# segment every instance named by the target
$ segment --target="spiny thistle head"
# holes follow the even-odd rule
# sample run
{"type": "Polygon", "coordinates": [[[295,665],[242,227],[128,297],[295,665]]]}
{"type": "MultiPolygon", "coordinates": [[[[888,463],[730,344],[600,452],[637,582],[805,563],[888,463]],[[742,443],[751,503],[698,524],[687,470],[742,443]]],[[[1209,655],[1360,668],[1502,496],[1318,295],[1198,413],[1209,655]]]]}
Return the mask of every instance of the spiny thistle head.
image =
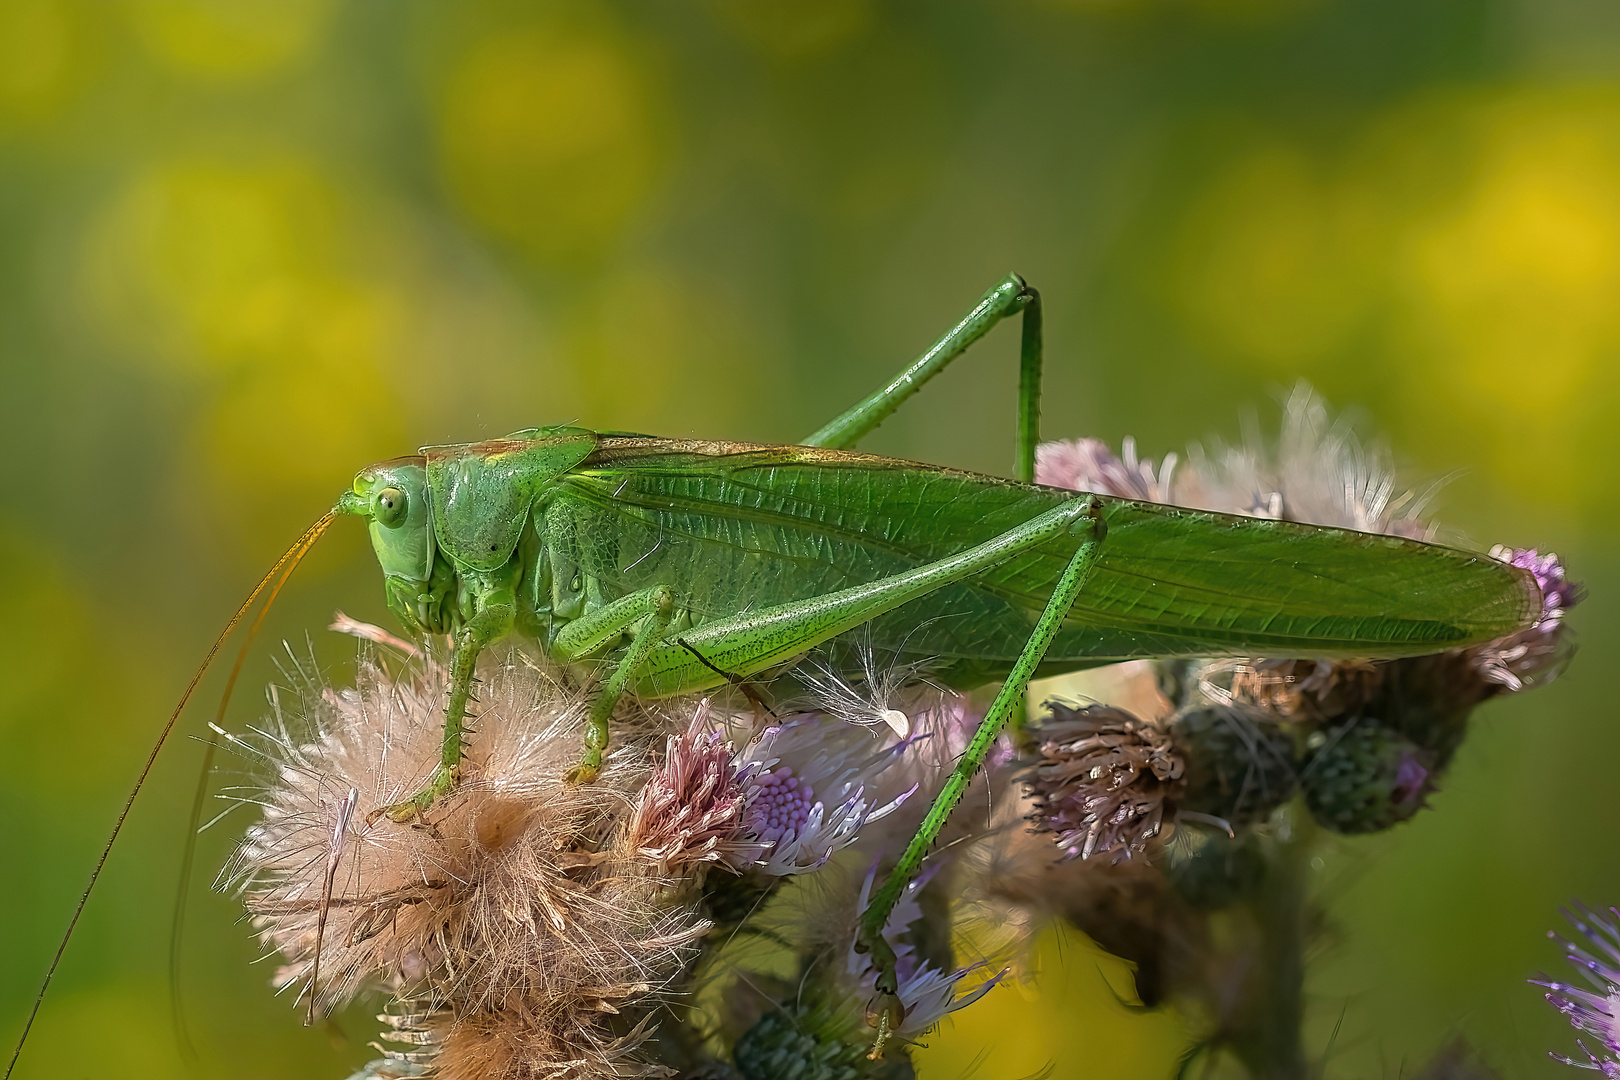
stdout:
{"type": "Polygon", "coordinates": [[[1579,935],[1579,940],[1569,940],[1550,932],[1549,937],[1562,943],[1569,963],[1579,970],[1589,985],[1585,988],[1544,978],[1529,980],[1548,989],[1546,998],[1577,1030],[1595,1038],[1599,1044],[1596,1052],[1578,1038],[1577,1045],[1588,1060],[1583,1063],[1553,1052],[1552,1058],[1565,1064],[1598,1071],[1611,1080],[1620,1077],[1620,909],[1612,908],[1601,914],[1581,904],[1563,913],[1579,935]]]}
{"type": "MultiPolygon", "coordinates": [[[[486,651],[479,664],[477,702],[457,785],[408,825],[378,812],[415,793],[439,760],[447,671],[435,656],[372,627],[343,620],[338,628],[411,657],[399,672],[373,652],[364,652],[354,689],[321,688],[313,679],[248,738],[232,738],[268,774],[233,797],[262,810],[223,880],[240,891],[263,942],[286,959],[275,981],[326,1010],[371,990],[394,996],[385,1038],[405,1046],[366,1067],[366,1080],[430,1075],[448,1080],[670,1076],[676,1067],[727,1070],[668,1001],[693,994],[706,976],[696,964],[723,894],[736,893],[727,933],[737,932],[781,880],[813,874],[944,773],[935,760],[960,751],[967,714],[935,689],[869,678],[883,702],[848,692],[752,731],[750,711],[730,714],[706,700],[623,706],[616,712],[606,767],[592,784],[565,780],[583,745],[587,698],[516,648],[486,651]],[[883,719],[904,705],[903,723],[883,719]]],[[[865,1055],[874,1039],[864,1014],[875,976],[867,956],[852,953],[854,918],[872,891],[872,877],[861,887],[811,889],[822,900],[812,921],[835,930],[806,937],[799,949],[848,1045],[865,1055]]],[[[973,970],[921,955],[910,937],[949,942],[949,923],[926,927],[912,890],[890,920],[905,1015],[887,1063],[860,1067],[871,1077],[909,1076],[905,1045],[942,1016],[977,999],[995,980],[959,994],[959,982],[973,970]]]]}
{"type": "Polygon", "coordinates": [[[1360,708],[1376,697],[1382,688],[1388,665],[1364,660],[1288,659],[1260,659],[1241,661],[1214,661],[1200,674],[1204,684],[1216,690],[1215,698],[1229,696],[1235,704],[1252,706],[1289,722],[1319,723],[1330,722],[1360,708]]]}
{"type": "Polygon", "coordinates": [[[1318,744],[1308,753],[1301,770],[1301,787],[1313,817],[1322,825],[1339,833],[1354,834],[1381,831],[1408,819],[1424,806],[1427,795],[1433,790],[1434,754],[1372,718],[1355,718],[1339,727],[1314,734],[1311,740],[1318,744]]]}
{"type": "Polygon", "coordinates": [[[793,999],[770,1008],[737,1040],[733,1058],[744,1080],[910,1080],[916,1075],[908,1057],[896,1052],[877,1059],[870,1058],[872,1031],[848,1008],[817,995],[807,1000],[793,999]]]}
{"type": "Polygon", "coordinates": [[[1127,437],[1117,458],[1097,439],[1045,444],[1037,449],[1037,481],[1050,485],[1216,511],[1430,540],[1434,531],[1424,514],[1431,493],[1399,489],[1388,450],[1364,444],[1346,422],[1333,420],[1324,401],[1303,382],[1294,389],[1285,406],[1281,438],[1271,446],[1252,438],[1240,447],[1216,446],[1213,455],[1194,445],[1184,465],[1176,454],[1167,455],[1161,464],[1138,457],[1134,441],[1127,437]]]}
{"type": "Polygon", "coordinates": [[[536,1016],[521,1010],[481,1010],[460,1014],[451,1005],[406,1001],[379,1017],[387,1026],[382,1039],[411,1048],[372,1062],[351,1080],[391,1080],[427,1076],[439,1080],[595,1080],[672,1077],[675,1070],[648,1060],[641,1050],[651,1035],[651,1016],[626,1024],[582,1024],[569,1017],[536,1016]]]}
{"type": "Polygon", "coordinates": [[[749,863],[753,847],[743,839],[745,816],[750,808],[750,800],[724,732],[714,724],[708,700],[699,703],[686,730],[668,736],[664,759],[652,773],[637,798],[628,823],[627,845],[667,873],[688,870],[711,862],[738,870],[749,863]]]}
{"type": "Polygon", "coordinates": [[[1076,708],[1052,701],[1049,718],[1032,732],[1040,753],[1026,780],[1034,799],[1030,820],[1036,831],[1056,833],[1056,843],[1065,858],[1089,858],[1099,853],[1119,862],[1141,853],[1162,828],[1166,800],[1179,792],[1185,767],[1168,734],[1120,709],[1101,705],[1076,708]]]}
{"type": "Polygon", "coordinates": [[[1550,553],[1542,555],[1533,549],[1520,549],[1498,546],[1491,550],[1492,557],[1532,573],[1542,593],[1542,612],[1536,624],[1524,631],[1466,651],[1478,675],[1493,693],[1516,692],[1554,678],[1568,662],[1573,649],[1565,635],[1564,616],[1585,596],[1582,587],[1567,578],[1565,569],[1557,556],[1550,553]]]}
{"type": "Polygon", "coordinates": [[[1233,825],[1260,821],[1293,796],[1296,786],[1293,739],[1264,711],[1217,705],[1207,705],[1180,710],[1169,727],[1175,750],[1185,762],[1185,789],[1178,803],[1182,810],[1208,815],[1233,825]]]}
{"type": "MultiPolygon", "coordinates": [[[[402,825],[374,812],[411,794],[437,762],[446,672],[429,658],[397,678],[377,659],[364,659],[353,691],[310,690],[301,704],[306,735],[281,708],[255,740],[238,740],[274,767],[265,787],[248,797],[264,806],[264,819],[250,830],[229,871],[264,942],[287,959],[276,981],[330,1009],[363,991],[380,989],[448,1007],[453,1020],[437,1040],[441,1076],[558,1076],[564,1050],[611,1044],[603,1019],[647,997],[679,971],[709,927],[668,867],[727,847],[679,821],[662,829],[659,858],[645,857],[649,821],[661,813],[643,800],[655,760],[644,727],[622,729],[600,778],[593,784],[567,784],[563,778],[582,746],[584,703],[515,651],[487,654],[480,666],[480,711],[457,788],[427,811],[426,820],[402,825]],[[453,1065],[521,1043],[534,1050],[525,1066],[515,1058],[497,1074],[453,1065]],[[551,1035],[523,1042],[508,1036],[522,1024],[551,1035]],[[677,850],[670,835],[694,842],[677,850]]],[[[729,811],[706,812],[711,833],[729,811]]]]}
{"type": "MultiPolygon", "coordinates": [[[[873,893],[879,867],[875,862],[861,878],[842,865],[801,885],[767,915],[772,941],[792,943],[801,960],[797,976],[748,1010],[738,1010],[729,1022],[737,1024],[734,1060],[743,1077],[780,1077],[909,1078],[908,1047],[944,1017],[977,1001],[999,983],[1003,974],[991,974],[984,963],[955,966],[948,938],[931,949],[921,941],[943,930],[929,923],[941,913],[929,899],[943,899],[950,874],[939,861],[905,889],[890,915],[882,934],[896,955],[898,1023],[888,1031],[882,1052],[874,1057],[876,976],[869,954],[856,949],[856,926],[873,893]]],[[[772,986],[771,977],[747,973],[729,997],[759,998],[759,988],[772,986]]]]}
{"type": "Polygon", "coordinates": [[[790,717],[747,740],[734,754],[745,802],[741,833],[751,845],[752,865],[771,877],[812,873],[826,864],[837,852],[854,843],[867,824],[891,815],[916,791],[915,783],[903,787],[903,763],[915,744],[909,740],[892,740],[888,727],[869,727],[818,714],[790,717]]]}

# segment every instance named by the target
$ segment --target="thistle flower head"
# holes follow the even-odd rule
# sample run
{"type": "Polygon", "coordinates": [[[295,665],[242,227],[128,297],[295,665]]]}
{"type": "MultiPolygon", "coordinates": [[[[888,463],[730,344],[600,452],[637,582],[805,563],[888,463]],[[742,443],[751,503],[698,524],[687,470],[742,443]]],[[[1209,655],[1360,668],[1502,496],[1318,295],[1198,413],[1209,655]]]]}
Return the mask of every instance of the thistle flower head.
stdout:
{"type": "Polygon", "coordinates": [[[1033,732],[1041,754],[1026,779],[1035,801],[1030,819],[1036,831],[1052,832],[1065,858],[1088,858],[1100,852],[1118,863],[1141,853],[1161,829],[1166,799],[1178,791],[1185,767],[1168,734],[1118,708],[1098,704],[1078,709],[1050,702],[1051,717],[1033,732]]]}
{"type": "Polygon", "coordinates": [[[405,1001],[379,1017],[387,1026],[382,1039],[416,1049],[394,1052],[372,1063],[349,1080],[391,1080],[427,1076],[442,1080],[592,1080],[671,1077],[675,1070],[646,1060],[638,1053],[652,1034],[649,1016],[624,1030],[610,1031],[519,1011],[476,1012],[460,1016],[450,1007],[405,1001]]]}
{"type": "Polygon", "coordinates": [[[1597,1054],[1578,1038],[1577,1045],[1589,1060],[1582,1062],[1554,1053],[1550,1056],[1562,1063],[1602,1072],[1607,1078],[1620,1078],[1620,909],[1610,908],[1606,915],[1578,904],[1564,915],[1582,939],[1574,942],[1552,933],[1548,935],[1563,944],[1567,959],[1588,982],[1590,989],[1540,978],[1529,981],[1548,989],[1546,999],[1578,1030],[1594,1037],[1600,1046],[1597,1054]]]}
{"type": "MultiPolygon", "coordinates": [[[[1582,596],[1556,556],[1499,547],[1491,555],[1532,573],[1540,589],[1543,608],[1527,630],[1474,647],[1401,660],[1383,661],[1259,658],[1209,661],[1196,681],[1203,697],[1218,704],[1257,708],[1279,719],[1327,728],[1342,728],[1355,717],[1373,717],[1394,737],[1406,739],[1405,786],[1395,784],[1395,771],[1379,780],[1379,801],[1391,815],[1415,809],[1463,738],[1471,709],[1485,699],[1549,681],[1572,655],[1562,617],[1582,596]]],[[[1240,447],[1218,447],[1211,455],[1193,446],[1184,465],[1167,456],[1162,466],[1137,457],[1133,443],[1117,458],[1095,440],[1050,445],[1038,455],[1037,478],[1043,482],[1232,513],[1431,540],[1438,531],[1425,515],[1431,492],[1399,486],[1387,450],[1364,443],[1343,420],[1333,420],[1321,398],[1301,383],[1285,404],[1281,437],[1271,445],[1251,436],[1240,447]]],[[[1339,757],[1356,752],[1361,762],[1338,761],[1353,773],[1382,775],[1384,751],[1374,751],[1364,734],[1347,743],[1339,757]]],[[[1394,820],[1381,810],[1368,820],[1394,820]]]]}
{"type": "Polygon", "coordinates": [[[1436,754],[1372,717],[1357,717],[1334,729],[1313,733],[1310,742],[1314,744],[1302,767],[1301,782],[1307,804],[1314,818],[1325,827],[1348,834],[1382,831],[1414,816],[1434,789],[1436,754]]]}
{"type": "Polygon", "coordinates": [[[1515,692],[1552,679],[1568,660],[1570,649],[1565,640],[1563,620],[1565,613],[1582,599],[1583,591],[1578,584],[1567,579],[1563,565],[1555,554],[1540,555],[1535,549],[1519,549],[1497,546],[1490,551],[1493,558],[1531,572],[1541,592],[1542,610],[1537,622],[1526,630],[1468,650],[1467,654],[1480,679],[1493,691],[1515,692]]]}
{"type": "Polygon", "coordinates": [[[985,977],[985,964],[952,965],[948,945],[933,940],[941,931],[937,910],[925,919],[922,895],[932,888],[938,900],[943,863],[936,861],[903,892],[882,933],[897,955],[898,997],[904,1016],[890,1033],[887,1052],[875,1058],[871,1053],[875,1035],[868,1009],[876,994],[876,975],[870,956],[855,949],[859,917],[867,906],[883,864],[874,861],[860,878],[850,872],[850,860],[843,860],[822,874],[787,887],[763,917],[773,942],[789,944],[799,955],[799,971],[791,981],[751,972],[725,997],[730,1014],[721,1019],[721,1033],[735,1033],[733,1060],[746,1080],[904,1080],[914,1076],[906,1046],[948,1014],[976,1002],[1003,978],[1001,974],[985,977]]]}
{"type": "Polygon", "coordinates": [[[1374,699],[1382,689],[1387,667],[1368,660],[1286,659],[1262,658],[1241,660],[1214,660],[1199,673],[1199,686],[1205,696],[1219,702],[1257,708],[1283,720],[1316,723],[1331,721],[1358,709],[1374,699]]]}
{"type": "Polygon", "coordinates": [[[593,1072],[614,1039],[604,1019],[648,1000],[681,968],[708,927],[669,866],[693,864],[725,849],[720,837],[741,812],[722,795],[703,804],[702,768],[665,773],[663,781],[693,795],[692,816],[636,833],[630,823],[660,814],[639,797],[655,767],[655,744],[634,728],[619,731],[601,776],[593,784],[569,784],[563,779],[583,743],[584,702],[515,650],[486,653],[479,667],[479,705],[457,788],[409,826],[373,813],[415,792],[438,760],[447,672],[428,657],[397,678],[377,660],[364,656],[354,690],[308,690],[300,706],[305,732],[282,707],[252,738],[234,740],[273,767],[264,784],[243,798],[264,808],[229,867],[226,881],[241,892],[262,941],[287,959],[275,981],[332,1008],[367,990],[389,990],[449,1016],[424,1028],[440,1055],[437,1076],[495,1076],[453,1063],[496,1055],[504,1076],[563,1076],[573,1047],[582,1075],[650,1075],[639,1071],[593,1072]]]}
{"type": "Polygon", "coordinates": [[[1048,444],[1037,449],[1037,481],[1050,485],[1216,511],[1427,539],[1434,533],[1422,515],[1430,493],[1398,489],[1390,456],[1383,448],[1364,444],[1346,422],[1333,420],[1323,400],[1306,383],[1297,385],[1285,405],[1281,439],[1269,446],[1253,435],[1240,447],[1217,446],[1211,455],[1195,445],[1183,465],[1173,453],[1159,463],[1138,457],[1134,441],[1126,439],[1117,458],[1098,440],[1088,439],[1048,444]]]}
{"type": "Polygon", "coordinates": [[[1534,549],[1515,549],[1499,546],[1492,551],[1493,556],[1514,566],[1531,571],[1543,596],[1542,624],[1559,621],[1566,610],[1580,601],[1583,590],[1577,584],[1567,579],[1565,570],[1558,557],[1552,553],[1541,555],[1534,549]]]}
{"type": "Polygon", "coordinates": [[[1041,444],[1036,451],[1036,478],[1039,483],[1135,500],[1166,503],[1175,501],[1173,479],[1178,459],[1175,454],[1168,454],[1158,467],[1151,459],[1139,460],[1134,439],[1128,436],[1122,442],[1120,455],[1116,457],[1102,440],[1087,438],[1041,444]]]}
{"type": "Polygon", "coordinates": [[[1217,705],[1187,707],[1178,712],[1168,727],[1175,753],[1184,763],[1185,782],[1177,802],[1182,811],[1210,816],[1228,825],[1260,821],[1293,796],[1297,786],[1292,738],[1263,711],[1232,706],[1217,705]]]}
{"type": "Polygon", "coordinates": [[[676,1070],[644,1059],[638,1052],[651,1034],[650,1017],[621,1035],[591,1024],[546,1022],[551,1018],[533,1016],[518,1009],[474,1013],[443,1029],[431,1075],[440,1080],[615,1080],[675,1077],[676,1070]]]}
{"type": "Polygon", "coordinates": [[[812,713],[767,728],[738,751],[735,761],[745,807],[742,819],[742,835],[753,847],[753,860],[764,873],[776,876],[808,873],[819,869],[837,852],[855,841],[864,824],[892,813],[916,790],[914,786],[893,792],[881,779],[914,744],[910,739],[888,746],[870,730],[812,713]]]}
{"type": "MultiPolygon", "coordinates": [[[[915,1080],[915,1071],[905,1053],[891,1053],[875,1060],[869,1054],[873,1033],[848,1005],[827,995],[801,992],[788,1000],[772,1005],[736,1040],[734,1058],[742,1080],[915,1080]]],[[[724,1078],[738,1075],[728,1070],[707,1075],[724,1078]]]]}

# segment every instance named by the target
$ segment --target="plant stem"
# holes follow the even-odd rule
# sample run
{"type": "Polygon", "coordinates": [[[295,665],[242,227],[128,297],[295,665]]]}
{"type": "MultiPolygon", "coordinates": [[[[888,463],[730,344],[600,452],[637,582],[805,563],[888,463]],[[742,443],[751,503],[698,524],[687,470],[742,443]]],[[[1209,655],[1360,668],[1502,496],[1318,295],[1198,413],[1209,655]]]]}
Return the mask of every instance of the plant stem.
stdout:
{"type": "Polygon", "coordinates": [[[1303,952],[1308,920],[1307,883],[1314,828],[1309,818],[1292,807],[1279,816],[1279,831],[1271,847],[1266,875],[1247,903],[1254,922],[1252,965],[1243,989],[1244,1003],[1227,1043],[1255,1080],[1305,1080],[1310,1072],[1302,1043],[1304,964],[1303,952]]]}

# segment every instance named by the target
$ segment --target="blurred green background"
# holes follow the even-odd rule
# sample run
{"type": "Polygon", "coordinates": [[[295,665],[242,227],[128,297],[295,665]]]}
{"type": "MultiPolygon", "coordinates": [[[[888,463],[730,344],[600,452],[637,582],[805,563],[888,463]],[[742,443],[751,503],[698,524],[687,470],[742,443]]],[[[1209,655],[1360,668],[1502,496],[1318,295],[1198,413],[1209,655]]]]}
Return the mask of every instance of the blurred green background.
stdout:
{"type": "MultiPolygon", "coordinates": [[[[1321,1050],[1341,1017],[1329,1077],[1409,1076],[1447,1038],[1465,1033],[1509,1076],[1555,1076],[1547,1048],[1573,1049],[1569,1032],[1523,978],[1562,963],[1544,935],[1569,897],[1620,903],[1620,733],[1603,680],[1617,648],[1620,389],[1620,10],[1604,0],[1014,0],[999,2],[420,3],[403,0],[0,0],[0,745],[0,1034],[9,1044],[137,764],[192,668],[249,584],[366,462],[556,421],[678,435],[791,441],[808,433],[909,359],[1008,269],[1024,273],[1047,297],[1047,436],[1135,434],[1147,454],[1238,431],[1245,408],[1274,425],[1278,390],[1302,375],[1383,432],[1420,480],[1449,475],[1441,519],[1473,540],[1557,549],[1593,593],[1573,619],[1584,649],[1569,676],[1542,692],[1485,707],[1433,810],[1384,837],[1341,844],[1321,868],[1335,931],[1311,970],[1312,1045],[1321,1050]]],[[[182,834],[217,672],[156,771],[79,930],[17,1075],[24,1077],[337,1077],[368,1054],[366,1009],[312,1030],[272,994],[233,901],[195,888],[183,972],[195,1062],[183,1061],[171,1030],[165,957],[182,834]]],[[[1048,940],[1034,981],[1004,989],[945,1025],[918,1059],[922,1077],[1012,1080],[1056,1062],[1054,1076],[1165,1077],[1188,1036],[1176,1015],[1127,1010],[1128,973],[1077,937],[1048,940]]],[[[1003,472],[1010,466],[1016,332],[1003,329],[868,442],[872,450],[1003,472]]],[[[265,635],[315,649],[340,677],[353,648],[318,630],[334,608],[384,620],[379,578],[358,530],[340,523],[295,579],[265,635]]],[[[230,724],[251,723],[276,670],[269,646],[251,661],[230,724]]],[[[204,838],[198,878],[220,865],[240,818],[204,838]]]]}

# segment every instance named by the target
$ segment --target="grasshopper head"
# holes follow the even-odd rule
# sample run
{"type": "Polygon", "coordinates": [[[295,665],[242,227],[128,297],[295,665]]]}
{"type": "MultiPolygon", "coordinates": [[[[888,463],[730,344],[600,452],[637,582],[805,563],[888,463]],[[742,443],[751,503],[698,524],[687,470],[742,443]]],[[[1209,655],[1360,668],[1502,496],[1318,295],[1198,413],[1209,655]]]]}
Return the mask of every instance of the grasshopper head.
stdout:
{"type": "Polygon", "coordinates": [[[367,517],[373,546],[383,572],[390,579],[401,579],[425,587],[431,576],[435,552],[432,518],[424,461],[419,457],[409,457],[373,465],[357,473],[351,489],[338,501],[337,511],[367,517]]]}

